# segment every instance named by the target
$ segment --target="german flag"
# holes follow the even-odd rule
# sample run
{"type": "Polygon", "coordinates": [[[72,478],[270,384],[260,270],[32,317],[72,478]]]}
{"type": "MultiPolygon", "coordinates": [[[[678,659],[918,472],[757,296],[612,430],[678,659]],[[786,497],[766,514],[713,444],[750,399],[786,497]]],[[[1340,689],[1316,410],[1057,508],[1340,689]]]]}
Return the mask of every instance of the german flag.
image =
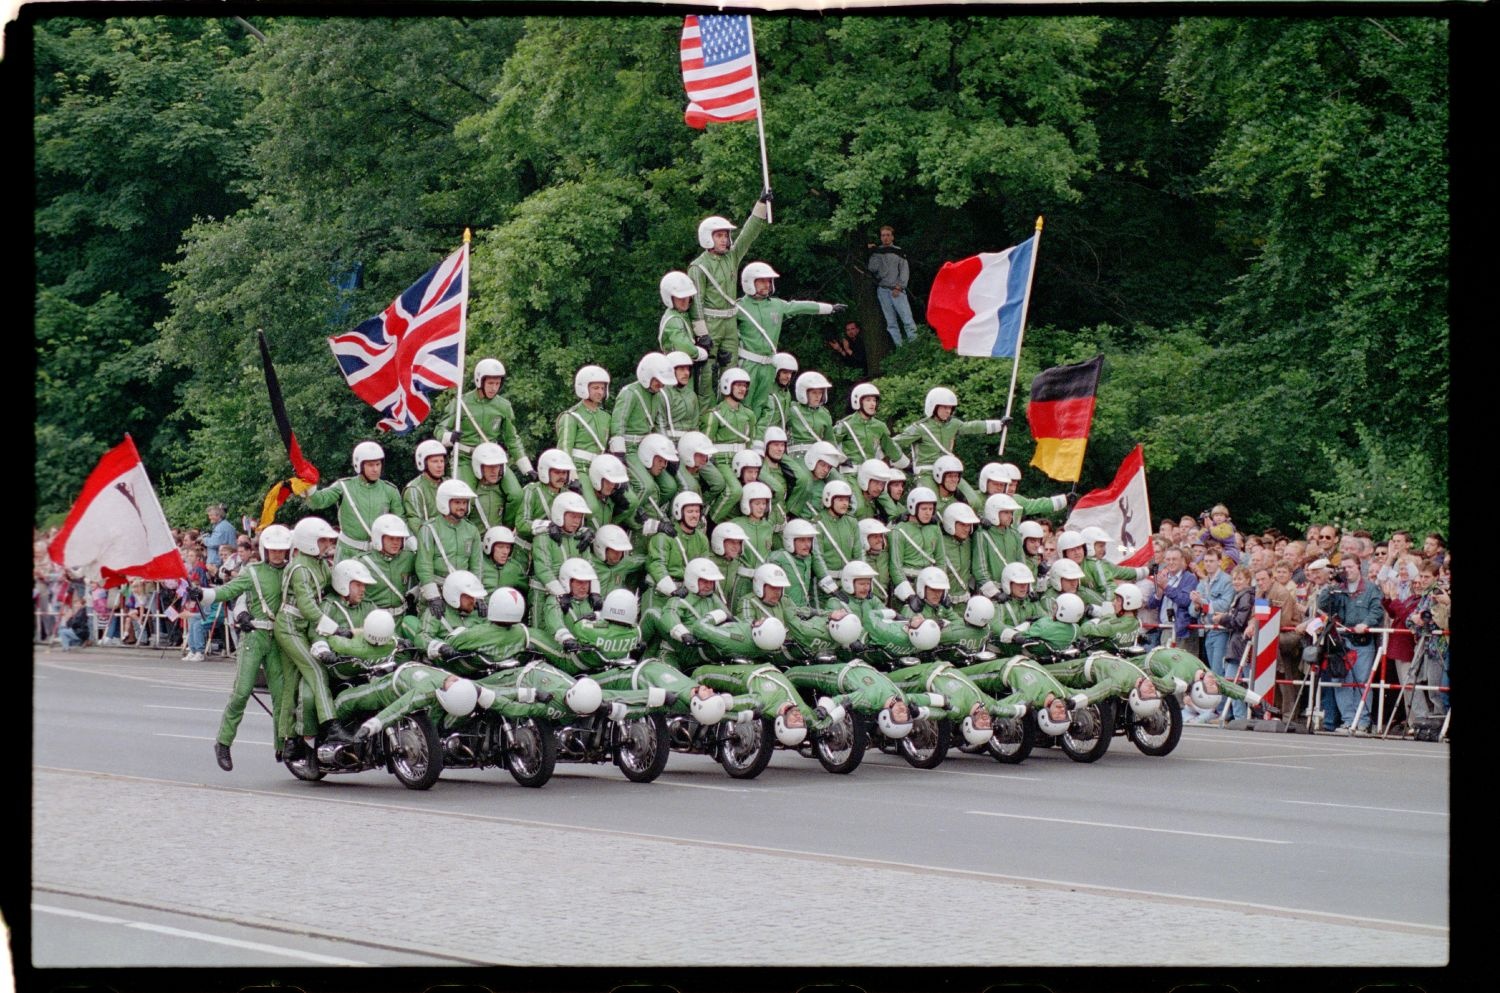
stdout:
{"type": "Polygon", "coordinates": [[[1081,466],[1095,408],[1095,400],[1103,362],[1102,354],[1086,362],[1044,370],[1033,379],[1030,389],[1027,417],[1036,447],[1031,463],[1055,480],[1076,482],[1081,477],[1081,466]]]}
{"type": "Polygon", "coordinates": [[[287,451],[294,472],[290,478],[278,481],[271,486],[263,500],[259,527],[264,528],[274,521],[278,509],[292,494],[303,495],[319,481],[319,472],[303,455],[295,435],[291,428],[263,329],[258,331],[259,347],[274,420],[287,451]]]}

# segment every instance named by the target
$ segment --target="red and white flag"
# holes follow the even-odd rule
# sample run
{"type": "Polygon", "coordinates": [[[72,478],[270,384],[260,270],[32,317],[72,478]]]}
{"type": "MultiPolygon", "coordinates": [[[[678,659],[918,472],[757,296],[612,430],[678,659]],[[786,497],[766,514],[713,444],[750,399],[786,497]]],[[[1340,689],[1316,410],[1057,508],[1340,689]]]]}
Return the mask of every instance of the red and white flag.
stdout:
{"type": "Polygon", "coordinates": [[[188,572],[131,437],[127,433],[124,442],[107,452],[88,477],[60,532],[49,545],[49,556],[57,564],[93,579],[102,579],[107,587],[122,585],[129,578],[149,580],[185,580],[188,572]]]}
{"type": "Polygon", "coordinates": [[[689,126],[702,130],[711,122],[729,122],[755,119],[759,113],[760,101],[756,60],[748,15],[686,15],[680,42],[680,61],[685,89],[689,102],[683,118],[689,126]]]}
{"type": "Polygon", "coordinates": [[[1106,548],[1106,558],[1113,563],[1129,567],[1148,566],[1153,556],[1152,527],[1147,490],[1142,445],[1137,445],[1122,463],[1109,487],[1092,491],[1081,497],[1066,522],[1067,529],[1081,530],[1089,526],[1098,526],[1114,539],[1106,548]]]}

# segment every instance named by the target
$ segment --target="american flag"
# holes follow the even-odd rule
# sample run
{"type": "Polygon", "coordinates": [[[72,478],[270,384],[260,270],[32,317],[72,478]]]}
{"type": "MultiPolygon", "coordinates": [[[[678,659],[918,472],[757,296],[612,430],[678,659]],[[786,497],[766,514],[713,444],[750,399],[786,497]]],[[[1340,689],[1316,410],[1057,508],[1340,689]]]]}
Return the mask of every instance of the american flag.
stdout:
{"type": "Polygon", "coordinates": [[[378,424],[379,430],[405,434],[420,424],[431,410],[430,395],[459,384],[459,352],[464,337],[467,296],[468,244],[463,245],[395,299],[386,310],[346,333],[327,338],[345,379],[357,395],[384,415],[378,424]]]}
{"type": "Polygon", "coordinates": [[[686,15],[680,45],[681,68],[689,102],[684,116],[686,123],[701,130],[710,122],[727,122],[756,119],[760,106],[756,61],[751,42],[749,17],[745,15],[686,15]]]}

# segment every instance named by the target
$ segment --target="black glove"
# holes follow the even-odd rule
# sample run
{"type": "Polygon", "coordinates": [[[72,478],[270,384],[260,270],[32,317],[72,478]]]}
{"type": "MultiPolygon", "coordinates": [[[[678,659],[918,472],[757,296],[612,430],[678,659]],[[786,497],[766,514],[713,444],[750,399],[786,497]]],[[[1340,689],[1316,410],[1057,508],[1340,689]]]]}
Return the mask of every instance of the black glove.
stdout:
{"type": "Polygon", "coordinates": [[[185,595],[186,599],[193,602],[201,602],[202,598],[202,588],[194,584],[190,584],[187,589],[185,595]]]}
{"type": "Polygon", "coordinates": [[[836,314],[841,313],[848,309],[846,304],[836,303],[831,305],[832,309],[832,313],[836,314]]]}
{"type": "Polygon", "coordinates": [[[561,542],[564,537],[564,533],[559,525],[555,524],[550,524],[547,531],[548,537],[557,542],[561,542]]]}
{"type": "Polygon", "coordinates": [[[571,608],[574,601],[571,595],[566,593],[557,597],[557,602],[560,609],[563,613],[567,613],[571,608]]]}
{"type": "Polygon", "coordinates": [[[336,657],[334,653],[330,649],[324,648],[323,649],[311,651],[312,657],[317,661],[324,664],[332,663],[336,657]]]}
{"type": "Polygon", "coordinates": [[[628,506],[628,488],[624,485],[619,485],[611,495],[610,499],[617,511],[624,511],[628,506]]]}
{"type": "Polygon", "coordinates": [[[583,646],[575,639],[569,638],[562,641],[561,646],[563,651],[570,654],[580,652],[583,646]]]}
{"type": "Polygon", "coordinates": [[[1148,576],[1155,577],[1160,569],[1160,563],[1152,562],[1148,568],[1148,576]]]}
{"type": "Polygon", "coordinates": [[[487,615],[488,611],[488,597],[477,598],[475,604],[475,612],[480,615],[487,615]]]}
{"type": "Polygon", "coordinates": [[[592,610],[597,611],[602,609],[603,598],[598,594],[594,593],[590,593],[588,597],[589,604],[592,610]]]}
{"type": "Polygon", "coordinates": [[[441,617],[445,615],[446,603],[441,597],[437,597],[427,600],[427,606],[430,614],[435,617],[441,617]]]}
{"type": "Polygon", "coordinates": [[[575,534],[575,538],[577,545],[580,549],[588,548],[591,544],[595,535],[594,529],[585,526],[580,528],[575,534]]]}
{"type": "Polygon", "coordinates": [[[566,485],[565,489],[580,495],[582,494],[582,489],[580,481],[575,478],[566,485]]]}
{"type": "Polygon", "coordinates": [[[346,627],[340,626],[334,633],[335,636],[347,639],[353,638],[354,634],[352,630],[346,627]]]}
{"type": "Polygon", "coordinates": [[[412,651],[415,647],[414,643],[407,639],[403,638],[395,638],[394,645],[397,651],[412,651]]]}
{"type": "Polygon", "coordinates": [[[942,596],[939,602],[939,605],[944,608],[949,608],[952,604],[949,594],[945,592],[942,596]]]}
{"type": "Polygon", "coordinates": [[[789,463],[784,459],[779,465],[780,472],[786,482],[789,489],[795,486],[797,482],[797,476],[795,471],[789,463]]]}
{"type": "Polygon", "coordinates": [[[905,603],[909,610],[915,614],[920,613],[923,603],[922,599],[913,594],[906,599],[905,603]]]}
{"type": "Polygon", "coordinates": [[[665,471],[670,474],[675,476],[679,470],[680,466],[680,460],[668,460],[665,467],[665,471]]]}
{"type": "Polygon", "coordinates": [[[715,358],[719,366],[723,367],[727,367],[732,360],[733,356],[728,350],[720,348],[715,354],[715,358]]]}
{"type": "Polygon", "coordinates": [[[589,621],[596,621],[598,617],[597,613],[591,611],[579,617],[580,620],[589,621]]]}
{"type": "Polygon", "coordinates": [[[644,506],[640,506],[635,513],[635,522],[643,524],[648,518],[647,512],[644,506]]]}
{"type": "Polygon", "coordinates": [[[254,630],[253,620],[250,613],[242,611],[236,615],[235,622],[236,629],[241,632],[248,632],[254,630]]]}
{"type": "Polygon", "coordinates": [[[680,583],[671,594],[672,597],[677,598],[684,598],[688,595],[688,590],[686,586],[680,583]]]}
{"type": "Polygon", "coordinates": [[[1044,561],[1038,563],[1036,574],[1039,580],[1046,576],[1050,569],[1050,564],[1044,561]]]}
{"type": "Polygon", "coordinates": [[[909,513],[902,512],[892,519],[891,523],[895,524],[907,522],[910,518],[909,513]]]}
{"type": "Polygon", "coordinates": [[[702,349],[706,352],[713,348],[713,342],[711,337],[707,335],[703,335],[694,338],[693,341],[695,346],[702,349]]]}
{"type": "Polygon", "coordinates": [[[1002,591],[993,598],[993,602],[998,605],[1006,603],[1012,598],[1009,592],[1002,591]]]}
{"type": "Polygon", "coordinates": [[[438,654],[441,659],[450,660],[458,656],[460,652],[449,644],[444,643],[439,645],[438,654]]]}
{"type": "Polygon", "coordinates": [[[834,591],[833,596],[837,599],[846,604],[848,604],[850,600],[849,594],[841,588],[834,591]]]}
{"type": "Polygon", "coordinates": [[[674,537],[678,534],[674,524],[669,521],[663,520],[659,522],[658,532],[669,537],[674,537]]]}
{"type": "Polygon", "coordinates": [[[535,469],[519,474],[519,479],[523,484],[537,482],[538,480],[538,475],[535,469]]]}
{"type": "Polygon", "coordinates": [[[861,640],[856,640],[848,646],[848,650],[852,653],[858,654],[866,652],[868,648],[867,644],[861,640]]]}
{"type": "Polygon", "coordinates": [[[1079,501],[1081,495],[1075,491],[1071,491],[1066,496],[1066,506],[1068,510],[1074,509],[1079,501]]]}
{"type": "Polygon", "coordinates": [[[760,202],[769,203],[773,201],[773,191],[767,186],[763,191],[759,199],[760,202]]]}
{"type": "Polygon", "coordinates": [[[700,644],[700,640],[690,632],[682,636],[681,643],[685,646],[696,646],[700,644]]]}
{"type": "Polygon", "coordinates": [[[980,518],[979,527],[983,529],[989,529],[995,526],[988,518],[980,518]]]}
{"type": "Polygon", "coordinates": [[[536,702],[543,703],[550,702],[553,698],[553,694],[549,691],[541,689],[537,689],[535,695],[536,702]]]}
{"type": "Polygon", "coordinates": [[[999,419],[1003,429],[1008,428],[1013,422],[1013,417],[1009,415],[1005,415],[999,419]]]}

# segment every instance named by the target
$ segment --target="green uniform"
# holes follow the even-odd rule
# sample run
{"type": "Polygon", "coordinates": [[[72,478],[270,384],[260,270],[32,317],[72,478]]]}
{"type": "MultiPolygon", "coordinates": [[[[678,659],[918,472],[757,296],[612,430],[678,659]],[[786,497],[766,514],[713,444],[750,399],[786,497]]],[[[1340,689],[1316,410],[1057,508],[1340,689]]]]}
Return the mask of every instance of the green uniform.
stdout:
{"type": "MultiPolygon", "coordinates": [[[[1046,609],[1047,615],[1051,614],[1058,598],[1061,594],[1060,581],[1056,579],[1055,573],[1048,576],[1046,588],[1042,592],[1042,602],[1046,609]]],[[[1100,605],[1104,602],[1098,593],[1085,585],[1081,580],[1075,593],[1084,601],[1086,607],[1100,605]]]]}
{"type": "Polygon", "coordinates": [[[1070,647],[1079,635],[1079,625],[1058,621],[1050,617],[1041,617],[1031,623],[1027,633],[1028,637],[1040,639],[1053,650],[1060,651],[1070,647]]]}
{"type": "Polygon", "coordinates": [[[973,559],[973,577],[983,588],[991,582],[1003,590],[1002,574],[1006,565],[1024,561],[1023,542],[1017,526],[1005,527],[979,526],[969,540],[976,542],[973,559]]]}
{"type": "Polygon", "coordinates": [[[778,533],[783,530],[787,517],[787,504],[790,488],[786,477],[781,470],[782,465],[788,466],[795,473],[800,463],[784,459],[780,462],[774,462],[768,457],[764,460],[760,478],[771,489],[772,494],[769,518],[772,522],[774,531],[778,533]]]}
{"type": "Polygon", "coordinates": [[[790,406],[795,402],[791,390],[774,385],[775,381],[773,372],[772,385],[767,392],[764,402],[753,409],[756,417],[756,437],[763,437],[766,429],[772,425],[787,431],[790,406]]]}
{"type": "Polygon", "coordinates": [[[1066,496],[1062,494],[1046,497],[1031,498],[1023,496],[1018,493],[1011,496],[1020,506],[1017,519],[1048,516],[1066,509],[1066,496]]]}
{"type": "Polygon", "coordinates": [[[442,480],[435,481],[425,472],[423,472],[407,483],[403,490],[403,515],[409,529],[413,535],[417,535],[426,522],[440,516],[437,511],[436,492],[442,480]]]}
{"type": "Polygon", "coordinates": [[[934,662],[898,667],[890,672],[891,680],[909,697],[917,693],[942,696],[943,708],[931,708],[929,718],[959,720],[971,714],[977,705],[992,716],[1007,719],[1019,718],[1025,714],[1025,704],[1018,702],[1004,705],[978,686],[963,670],[947,662],[934,662]]]}
{"type": "Polygon", "coordinates": [[[441,583],[451,572],[463,570],[479,575],[483,568],[482,538],[475,526],[466,519],[451,521],[444,515],[425,523],[418,535],[418,550],[416,554],[415,571],[422,598],[429,601],[441,597],[441,583]]]}
{"type": "Polygon", "coordinates": [[[830,509],[825,509],[812,522],[817,531],[813,545],[814,575],[823,594],[832,594],[836,588],[828,583],[829,578],[836,583],[844,566],[851,561],[863,559],[862,545],[857,518],[851,512],[837,517],[830,509]]]}
{"type": "Polygon", "coordinates": [[[643,534],[643,522],[641,516],[663,522],[671,522],[670,508],[678,489],[677,477],[663,469],[659,475],[653,475],[640,459],[638,453],[632,451],[625,459],[626,467],[630,476],[629,493],[629,513],[620,523],[635,534],[634,543],[638,545],[643,534]]]}
{"type": "Polygon", "coordinates": [[[1014,598],[1003,592],[993,599],[996,607],[996,612],[990,626],[991,633],[996,640],[1008,628],[1015,628],[1022,624],[1028,624],[1032,621],[1048,616],[1047,608],[1040,598],[1014,598]]]}
{"type": "MultiPolygon", "coordinates": [[[[1180,680],[1185,684],[1192,684],[1196,672],[1212,673],[1212,667],[1195,655],[1182,649],[1161,646],[1151,649],[1141,662],[1155,681],[1160,680],[1169,682],[1180,680]]],[[[1246,687],[1237,684],[1228,679],[1218,677],[1217,682],[1220,693],[1237,701],[1246,701],[1246,687]]]]}
{"type": "Polygon", "coordinates": [[[1110,638],[1116,648],[1129,648],[1136,644],[1140,628],[1140,624],[1134,613],[1088,620],[1080,624],[1080,636],[1086,638],[1110,638]]]}
{"type": "Polygon", "coordinates": [[[894,611],[888,609],[873,595],[862,599],[851,596],[848,602],[848,609],[860,616],[864,629],[863,640],[870,646],[891,658],[914,654],[910,641],[909,628],[894,611]]]}
{"type": "Polygon", "coordinates": [[[705,513],[712,496],[722,493],[725,487],[723,473],[713,461],[709,461],[702,467],[696,471],[689,470],[685,464],[680,465],[676,477],[679,492],[694,492],[703,497],[705,513]]]}
{"type": "Polygon", "coordinates": [[[974,580],[973,559],[975,544],[972,536],[962,541],[944,531],[940,535],[938,562],[950,582],[950,597],[953,602],[963,604],[970,598],[970,590],[974,580]]]}
{"type": "Polygon", "coordinates": [[[659,427],[660,432],[676,443],[688,432],[698,430],[701,418],[699,398],[691,386],[677,386],[673,385],[663,390],[661,394],[664,398],[663,417],[659,427]]]}
{"type": "Polygon", "coordinates": [[[393,556],[389,556],[380,551],[368,551],[358,555],[358,560],[369,570],[375,581],[366,587],[365,600],[372,606],[387,609],[398,621],[407,610],[407,596],[416,592],[415,571],[416,553],[404,549],[393,556]]]}
{"type": "Polygon", "coordinates": [[[711,556],[709,538],[701,527],[689,532],[678,522],[676,536],[657,533],[649,538],[646,569],[651,588],[643,599],[645,606],[658,606],[663,598],[682,585],[686,564],[694,558],[711,556]]]}
{"type": "Polygon", "coordinates": [[[755,417],[752,408],[744,403],[738,403],[726,396],[718,405],[707,411],[703,419],[703,431],[716,445],[715,462],[725,474],[729,472],[734,453],[751,448],[752,442],[761,435],[756,429],[755,417]]]}
{"type": "Polygon", "coordinates": [[[741,296],[738,301],[738,363],[750,373],[751,381],[746,400],[751,409],[760,409],[774,386],[776,372],[771,359],[778,350],[782,325],[787,317],[808,314],[828,315],[833,312],[832,305],[811,301],[788,301],[773,297],[741,296]]]}
{"type": "Polygon", "coordinates": [[[783,601],[802,608],[815,609],[819,602],[818,593],[815,584],[814,558],[812,554],[797,556],[783,547],[774,551],[769,558],[770,562],[781,567],[788,577],[790,584],[783,596],[783,601]]]}
{"type": "Polygon", "coordinates": [[[687,311],[680,311],[672,306],[667,306],[659,320],[658,333],[658,350],[665,355],[674,351],[681,352],[693,358],[697,362],[707,361],[711,356],[698,356],[699,347],[695,342],[687,311]]]}
{"type": "Polygon", "coordinates": [[[570,591],[560,577],[560,569],[568,558],[587,558],[591,553],[591,545],[578,541],[578,531],[570,535],[554,525],[536,535],[532,548],[532,566],[529,585],[530,624],[540,626],[550,634],[557,628],[545,626],[542,620],[547,602],[553,598],[566,594],[570,591]]]}
{"type": "Polygon", "coordinates": [[[253,691],[258,671],[264,666],[275,713],[288,706],[283,690],[284,674],[283,661],[273,633],[274,622],[282,602],[282,581],[284,569],[262,562],[251,562],[231,581],[214,589],[211,600],[205,592],[205,600],[224,604],[227,610],[242,593],[246,598],[246,609],[255,628],[240,637],[235,681],[221,720],[216,741],[227,747],[233,743],[247,703],[253,691]]]}
{"type": "Polygon", "coordinates": [[[518,478],[507,464],[498,483],[488,484],[480,480],[472,484],[476,497],[471,503],[469,518],[482,535],[492,527],[499,525],[514,526],[514,517],[521,500],[523,491],[518,478]]]}
{"type": "Polygon", "coordinates": [[[941,486],[935,484],[931,487],[937,496],[936,513],[939,519],[946,508],[956,502],[966,503],[976,511],[976,516],[983,516],[979,513],[983,508],[983,500],[975,489],[967,481],[960,479],[959,486],[956,492],[951,494],[941,486]]]}
{"type": "Polygon", "coordinates": [[[731,519],[747,534],[740,557],[737,561],[735,574],[724,573],[731,582],[727,599],[730,604],[738,604],[743,597],[751,595],[754,571],[759,566],[768,562],[775,547],[775,533],[773,524],[769,518],[756,519],[743,515],[731,519]]]}
{"type": "Polygon", "coordinates": [[[800,402],[791,404],[787,414],[788,454],[799,458],[811,445],[819,441],[831,441],[833,436],[833,418],[826,404],[814,408],[800,402]]]}
{"type": "Polygon", "coordinates": [[[546,480],[539,480],[528,484],[523,488],[519,507],[516,512],[515,530],[518,536],[529,544],[534,539],[538,526],[544,532],[550,524],[550,509],[555,498],[567,489],[553,489],[546,480]]]}
{"type": "Polygon", "coordinates": [[[827,483],[837,480],[847,482],[846,478],[837,469],[831,470],[824,478],[819,479],[798,462],[791,463],[798,480],[785,502],[786,510],[789,515],[811,520],[816,519],[823,510],[822,494],[827,483]]]}
{"type": "Polygon", "coordinates": [[[307,495],[304,500],[309,509],[320,510],[338,504],[339,539],[336,560],[341,561],[369,548],[370,526],[378,516],[388,513],[403,517],[405,511],[401,494],[394,485],[382,479],[371,483],[360,474],[340,479],[307,495]]]}
{"type": "MultiPolygon", "coordinates": [[[[509,400],[499,395],[489,399],[483,398],[476,387],[462,395],[462,417],[459,422],[460,437],[457,452],[449,455],[459,459],[459,477],[471,486],[475,482],[469,455],[478,444],[489,442],[500,444],[514,464],[518,465],[523,473],[531,471],[531,464],[519,435],[514,411],[509,400]]],[[[433,422],[439,432],[450,430],[454,423],[458,395],[455,391],[446,395],[443,407],[433,422]]]]}
{"type": "Polygon", "coordinates": [[[716,523],[734,519],[740,514],[739,506],[744,486],[726,470],[720,472],[718,477],[723,488],[705,498],[708,502],[707,511],[708,518],[716,523]]]}
{"type": "Polygon", "coordinates": [[[644,614],[643,630],[647,639],[657,643],[657,649],[662,659],[681,671],[686,672],[709,660],[709,656],[694,632],[698,623],[714,610],[728,611],[724,601],[717,591],[705,596],[693,592],[682,598],[664,598],[659,607],[644,614]],[[688,635],[698,641],[698,646],[684,643],[688,635]]]}
{"type": "Polygon", "coordinates": [[[620,561],[612,565],[590,553],[588,559],[594,567],[600,583],[600,595],[605,596],[617,589],[625,588],[633,591],[637,589],[641,573],[644,569],[646,558],[644,554],[633,551],[622,555],[620,561]]]}
{"type": "Polygon", "coordinates": [[[318,723],[333,719],[333,703],[322,666],[310,655],[310,640],[317,636],[317,627],[322,626],[327,633],[337,626],[336,620],[325,613],[323,602],[329,587],[330,567],[320,559],[295,550],[288,565],[281,573],[281,601],[273,626],[275,639],[283,660],[282,704],[274,708],[278,741],[292,736],[295,706],[301,683],[306,682],[312,687],[318,723]]]}
{"type": "Polygon", "coordinates": [[[521,591],[529,587],[529,552],[517,544],[513,546],[509,557],[503,566],[495,564],[492,557],[485,557],[483,563],[483,571],[478,574],[486,592],[492,592],[502,587],[511,587],[521,591]]]}
{"type": "Polygon", "coordinates": [[[1083,690],[1091,705],[1112,697],[1127,698],[1141,677],[1149,677],[1161,693],[1171,693],[1175,685],[1170,677],[1153,677],[1132,661],[1103,653],[1095,653],[1083,658],[1066,660],[1043,666],[1047,671],[1068,687],[1083,690]]]}
{"type": "Polygon", "coordinates": [[[659,431],[665,423],[665,400],[660,391],[654,392],[636,382],[631,382],[621,389],[615,401],[611,415],[610,440],[611,451],[620,456],[628,451],[633,454],[642,439],[648,434],[659,431]]]}
{"type": "Polygon", "coordinates": [[[555,423],[556,448],[570,455],[581,474],[585,472],[594,457],[607,451],[612,429],[611,412],[602,404],[591,411],[584,401],[580,401],[558,416],[555,423]]]}
{"type": "Polygon", "coordinates": [[[894,442],[905,450],[910,449],[913,463],[913,474],[928,474],[937,458],[944,455],[955,455],[954,448],[958,436],[991,434],[987,421],[982,420],[966,421],[951,416],[947,421],[940,421],[935,417],[922,417],[908,425],[894,436],[894,442]]]}
{"type": "Polygon", "coordinates": [[[923,568],[940,565],[941,542],[943,535],[941,527],[937,523],[921,524],[913,519],[894,524],[887,538],[890,566],[890,580],[897,585],[892,590],[893,597],[904,600],[915,593],[915,579],[923,568]]]}
{"type": "Polygon", "coordinates": [[[431,708],[437,701],[437,692],[451,674],[444,670],[417,662],[400,666],[392,673],[340,692],[335,699],[336,713],[342,719],[377,711],[373,716],[383,729],[408,714],[431,708]]]}
{"type": "Polygon", "coordinates": [[[836,444],[857,463],[873,459],[884,459],[894,466],[903,469],[905,457],[900,448],[894,441],[890,430],[885,421],[878,417],[867,417],[861,411],[856,411],[838,421],[833,428],[831,441],[836,444]]]}
{"type": "Polygon", "coordinates": [[[772,605],[755,596],[746,597],[735,612],[736,618],[751,623],[762,617],[777,617],[787,630],[786,643],[780,651],[782,658],[797,659],[833,651],[838,647],[829,635],[827,618],[811,609],[796,607],[785,594],[777,604],[772,605]]]}
{"type": "Polygon", "coordinates": [[[1037,662],[1024,656],[1000,658],[963,667],[961,671],[979,688],[997,699],[1001,705],[1011,709],[1022,703],[1034,709],[1045,708],[1048,696],[1067,700],[1071,693],[1060,681],[1037,662]]]}
{"type": "Polygon", "coordinates": [[[1094,590],[1100,597],[1102,602],[1108,603],[1113,599],[1116,581],[1134,582],[1146,575],[1146,570],[1120,566],[1103,559],[1087,557],[1082,564],[1083,574],[1082,585],[1094,590]]]}
{"type": "MultiPolygon", "coordinates": [[[[703,251],[690,265],[688,271],[697,291],[693,297],[689,312],[695,335],[706,333],[712,338],[715,362],[718,352],[728,352],[732,363],[739,349],[736,297],[739,285],[738,276],[740,267],[753,243],[766,226],[765,216],[769,212],[765,204],[758,203],[727,251],[721,254],[708,250],[703,251]]],[[[705,405],[711,403],[717,379],[716,375],[701,379],[714,381],[700,384],[700,395],[705,405]]]]}

